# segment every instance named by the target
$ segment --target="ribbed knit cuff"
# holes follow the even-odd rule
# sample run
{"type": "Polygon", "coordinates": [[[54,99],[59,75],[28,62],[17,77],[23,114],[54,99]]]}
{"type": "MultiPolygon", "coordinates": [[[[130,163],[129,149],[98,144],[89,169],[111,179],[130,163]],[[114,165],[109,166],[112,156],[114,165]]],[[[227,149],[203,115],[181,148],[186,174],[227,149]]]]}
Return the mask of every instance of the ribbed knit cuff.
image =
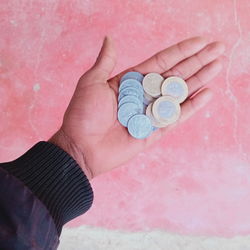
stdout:
{"type": "Polygon", "coordinates": [[[35,145],[23,155],[17,159],[13,161],[3,165],[4,169],[19,179],[34,193],[36,197],[42,201],[49,211],[55,223],[59,235],[64,224],[76,217],[86,212],[91,206],[93,202],[93,191],[87,178],[75,160],[66,152],[57,146],[49,142],[41,141],[35,145]]]}

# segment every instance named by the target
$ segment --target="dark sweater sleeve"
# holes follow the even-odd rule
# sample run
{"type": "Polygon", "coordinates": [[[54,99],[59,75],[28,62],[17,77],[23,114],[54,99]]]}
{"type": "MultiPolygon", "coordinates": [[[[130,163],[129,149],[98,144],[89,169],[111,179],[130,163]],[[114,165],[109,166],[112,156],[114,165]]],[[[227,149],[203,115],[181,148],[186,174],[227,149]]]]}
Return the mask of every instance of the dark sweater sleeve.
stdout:
{"type": "Polygon", "coordinates": [[[87,211],[91,207],[93,200],[93,192],[90,184],[86,176],[75,160],[67,153],[57,146],[49,142],[41,141],[35,145],[23,155],[15,160],[10,162],[0,164],[0,249],[55,249],[59,243],[58,239],[64,224],[87,211]]]}

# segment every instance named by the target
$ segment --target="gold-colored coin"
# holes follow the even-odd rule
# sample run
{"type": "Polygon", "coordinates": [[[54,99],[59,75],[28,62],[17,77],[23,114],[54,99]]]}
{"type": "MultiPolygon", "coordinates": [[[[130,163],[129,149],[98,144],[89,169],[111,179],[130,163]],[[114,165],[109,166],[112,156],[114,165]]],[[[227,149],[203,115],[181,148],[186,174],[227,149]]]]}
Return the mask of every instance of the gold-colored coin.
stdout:
{"type": "Polygon", "coordinates": [[[163,96],[170,96],[174,98],[180,103],[182,103],[188,96],[188,87],[186,83],[182,78],[173,76],[174,77],[169,77],[163,81],[161,88],[161,92],[163,96]]]}
{"type": "Polygon", "coordinates": [[[155,98],[159,97],[161,94],[161,86],[164,79],[160,74],[156,73],[149,73],[143,78],[143,82],[142,82],[144,90],[147,94],[155,98]]]}

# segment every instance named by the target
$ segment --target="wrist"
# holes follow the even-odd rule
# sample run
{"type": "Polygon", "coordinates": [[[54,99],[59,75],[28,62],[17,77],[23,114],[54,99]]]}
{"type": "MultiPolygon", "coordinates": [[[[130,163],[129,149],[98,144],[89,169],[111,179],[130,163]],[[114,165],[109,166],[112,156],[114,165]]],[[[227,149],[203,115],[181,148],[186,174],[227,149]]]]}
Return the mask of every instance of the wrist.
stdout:
{"type": "Polygon", "coordinates": [[[93,179],[93,174],[90,168],[88,168],[88,167],[85,160],[84,155],[78,147],[68,135],[61,129],[60,129],[47,141],[54,144],[62,149],[70,155],[76,161],[83,171],[89,180],[93,179]]]}

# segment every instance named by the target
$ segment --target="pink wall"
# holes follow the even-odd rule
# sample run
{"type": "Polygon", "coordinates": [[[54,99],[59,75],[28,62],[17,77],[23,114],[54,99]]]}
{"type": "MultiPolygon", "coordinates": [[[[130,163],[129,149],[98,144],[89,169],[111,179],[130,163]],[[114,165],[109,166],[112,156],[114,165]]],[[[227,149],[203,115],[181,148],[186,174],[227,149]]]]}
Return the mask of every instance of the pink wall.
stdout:
{"type": "Polygon", "coordinates": [[[211,86],[215,93],[215,97],[209,105],[193,118],[167,136],[156,145],[126,165],[92,181],[95,194],[95,199],[92,209],[84,215],[71,222],[68,226],[93,225],[113,229],[144,230],[157,228],[178,233],[228,236],[250,234],[250,167],[249,163],[250,113],[247,105],[250,92],[250,0],[154,0],[96,0],[34,1],[1,0],[0,5],[0,105],[1,109],[0,118],[0,161],[8,161],[16,158],[39,140],[47,140],[60,125],[64,111],[70,99],[79,76],[93,63],[101,45],[104,35],[109,34],[115,41],[119,57],[116,73],[146,58],[155,52],[182,39],[196,35],[202,35],[225,42],[227,49],[224,55],[224,69],[211,86]]]}

